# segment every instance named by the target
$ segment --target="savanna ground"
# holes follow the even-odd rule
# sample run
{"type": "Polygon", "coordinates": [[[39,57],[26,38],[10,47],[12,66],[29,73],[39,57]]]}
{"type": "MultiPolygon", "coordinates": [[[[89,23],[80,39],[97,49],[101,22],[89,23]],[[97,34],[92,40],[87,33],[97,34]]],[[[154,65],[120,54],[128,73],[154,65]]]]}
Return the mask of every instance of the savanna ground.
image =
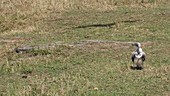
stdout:
{"type": "Polygon", "coordinates": [[[61,1],[53,0],[1,0],[0,5],[0,87],[0,96],[7,96],[69,96],[117,96],[121,95],[132,96],[170,96],[170,50],[170,1],[166,0],[109,0],[85,0],[73,0],[69,1],[65,0],[61,1]],[[144,70],[132,70],[128,67],[132,65],[131,59],[130,61],[131,52],[135,50],[129,42],[137,42],[137,41],[142,43],[143,49],[147,55],[144,70]],[[49,48],[39,49],[22,53],[17,53],[13,51],[16,47],[31,46],[55,45],[49,48]]]}

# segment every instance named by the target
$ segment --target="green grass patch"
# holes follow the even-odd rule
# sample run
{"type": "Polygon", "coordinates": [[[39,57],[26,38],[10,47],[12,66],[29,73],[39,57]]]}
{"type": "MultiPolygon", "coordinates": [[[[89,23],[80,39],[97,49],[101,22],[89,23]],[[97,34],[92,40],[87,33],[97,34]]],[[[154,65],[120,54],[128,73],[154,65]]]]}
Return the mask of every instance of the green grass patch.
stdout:
{"type": "MultiPolygon", "coordinates": [[[[152,96],[160,96],[169,95],[170,87],[170,74],[169,70],[170,68],[169,51],[170,43],[170,26],[169,28],[170,20],[169,14],[170,9],[169,4],[165,5],[161,5],[154,8],[136,8],[124,6],[111,10],[83,10],[83,9],[59,12],[57,11],[50,13],[46,16],[40,18],[23,16],[18,16],[14,14],[9,21],[13,20],[15,22],[25,21],[29,18],[28,23],[19,25],[15,23],[17,27],[9,27],[14,31],[8,30],[3,30],[0,35],[4,39],[10,39],[10,42],[0,42],[0,49],[2,50],[0,56],[0,95],[10,95],[14,96],[35,95],[45,96],[49,95],[70,96],[115,96],[119,95],[134,96],[143,96],[147,95],[152,96]],[[133,50],[135,50],[130,44],[118,43],[83,43],[82,46],[80,40],[101,40],[125,42],[142,42],[142,47],[146,54],[146,61],[144,64],[144,70],[132,70],[128,67],[132,65],[130,57],[133,50]],[[45,44],[52,44],[59,41],[62,41],[64,45],[57,45],[52,48],[31,50],[31,51],[20,53],[13,52],[13,49],[17,46],[22,46],[26,45],[31,46],[37,46],[45,44]],[[27,38],[21,41],[20,38],[27,38]],[[12,39],[17,37],[20,39],[12,39]],[[20,25],[19,29],[15,30],[20,25]]],[[[0,17],[0,25],[4,18],[0,17]]]]}

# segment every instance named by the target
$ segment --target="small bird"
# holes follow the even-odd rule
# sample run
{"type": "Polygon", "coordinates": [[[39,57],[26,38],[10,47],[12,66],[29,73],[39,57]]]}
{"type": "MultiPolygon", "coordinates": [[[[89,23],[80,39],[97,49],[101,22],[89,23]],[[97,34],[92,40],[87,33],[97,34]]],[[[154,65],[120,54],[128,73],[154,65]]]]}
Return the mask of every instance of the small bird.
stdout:
{"type": "Polygon", "coordinates": [[[132,51],[132,56],[131,57],[132,61],[134,64],[133,68],[141,70],[143,69],[143,63],[145,60],[145,56],[146,58],[145,51],[144,53],[141,47],[141,44],[138,42],[134,43],[131,45],[136,47],[136,49],[133,53],[132,51]]]}

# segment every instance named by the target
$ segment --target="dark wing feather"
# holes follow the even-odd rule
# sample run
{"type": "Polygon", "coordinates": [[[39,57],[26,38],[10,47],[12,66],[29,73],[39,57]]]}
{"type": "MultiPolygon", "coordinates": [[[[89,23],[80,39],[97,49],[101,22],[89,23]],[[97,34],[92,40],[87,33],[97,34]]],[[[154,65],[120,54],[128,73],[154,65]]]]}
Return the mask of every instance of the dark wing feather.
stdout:
{"type": "Polygon", "coordinates": [[[142,58],[141,56],[143,63],[145,61],[145,57],[146,57],[144,53],[142,56],[142,58]]]}
{"type": "Polygon", "coordinates": [[[132,54],[131,58],[132,62],[134,62],[135,56],[135,54],[132,54]]]}

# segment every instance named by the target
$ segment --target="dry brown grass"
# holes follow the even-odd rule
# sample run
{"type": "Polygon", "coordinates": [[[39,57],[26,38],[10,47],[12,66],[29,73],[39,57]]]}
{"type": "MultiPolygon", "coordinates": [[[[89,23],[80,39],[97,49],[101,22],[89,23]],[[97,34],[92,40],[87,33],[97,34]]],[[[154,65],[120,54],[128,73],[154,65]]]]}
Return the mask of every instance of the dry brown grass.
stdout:
{"type": "Polygon", "coordinates": [[[168,0],[1,0],[0,5],[1,14],[6,14],[13,13],[18,12],[16,13],[28,14],[37,12],[39,13],[52,11],[56,10],[58,11],[74,9],[95,9],[104,10],[113,9],[118,6],[121,5],[137,5],[142,3],[144,4],[148,4],[148,3],[152,5],[155,4],[162,2],[168,2],[168,0]]]}
{"type": "Polygon", "coordinates": [[[117,8],[119,6],[123,5],[135,7],[152,7],[157,6],[157,4],[161,2],[161,3],[168,2],[168,0],[1,0],[0,3],[0,25],[1,37],[3,34],[16,33],[21,32],[20,29],[21,29],[25,32],[23,29],[27,29],[31,27],[34,23],[35,27],[35,31],[37,29],[36,27],[37,23],[34,22],[39,21],[41,21],[41,19],[46,18],[50,15],[48,14],[54,14],[52,13],[58,14],[59,17],[62,12],[64,11],[79,10],[97,10],[104,11],[113,10],[117,8]]]}

